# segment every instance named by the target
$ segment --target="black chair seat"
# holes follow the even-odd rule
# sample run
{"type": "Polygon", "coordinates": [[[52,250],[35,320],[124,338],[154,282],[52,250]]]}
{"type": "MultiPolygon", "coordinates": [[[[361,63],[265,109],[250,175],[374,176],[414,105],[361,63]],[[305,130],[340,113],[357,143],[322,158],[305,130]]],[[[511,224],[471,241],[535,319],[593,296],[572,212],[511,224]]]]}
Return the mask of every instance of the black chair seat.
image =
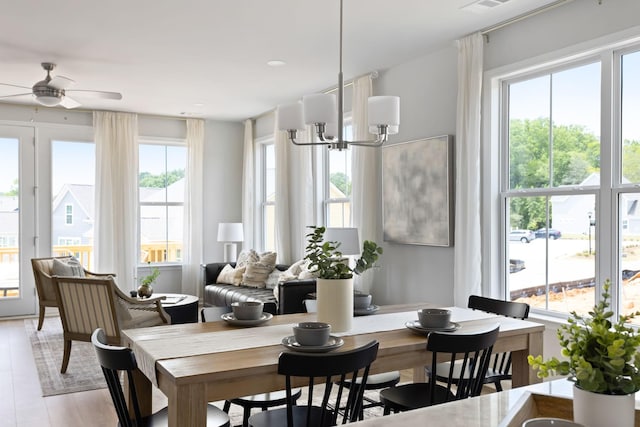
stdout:
{"type": "MultiPolygon", "coordinates": [[[[264,393],[226,400],[223,409],[224,412],[229,413],[231,403],[241,406],[243,409],[243,427],[248,426],[248,420],[251,415],[251,409],[259,408],[265,411],[270,408],[287,404],[286,393],[284,390],[274,392],[264,393]]],[[[301,396],[301,389],[296,389],[291,391],[294,405],[301,396]]]]}
{"type": "Polygon", "coordinates": [[[434,399],[431,399],[430,383],[413,383],[385,389],[380,392],[380,399],[383,404],[391,410],[395,412],[403,411],[430,406],[433,404],[443,403],[448,401],[455,400],[455,395],[444,387],[436,384],[434,399]]]}
{"type": "MultiPolygon", "coordinates": [[[[321,424],[322,414],[322,408],[315,406],[311,407],[310,424],[307,423],[308,406],[296,406],[292,408],[293,410],[293,418],[294,422],[293,427],[297,427],[301,426],[308,427],[326,427],[334,425],[331,421],[332,417],[325,413],[325,422],[321,424]]],[[[260,427],[287,426],[287,408],[282,408],[261,412],[254,415],[250,418],[250,427],[260,427]]]]}

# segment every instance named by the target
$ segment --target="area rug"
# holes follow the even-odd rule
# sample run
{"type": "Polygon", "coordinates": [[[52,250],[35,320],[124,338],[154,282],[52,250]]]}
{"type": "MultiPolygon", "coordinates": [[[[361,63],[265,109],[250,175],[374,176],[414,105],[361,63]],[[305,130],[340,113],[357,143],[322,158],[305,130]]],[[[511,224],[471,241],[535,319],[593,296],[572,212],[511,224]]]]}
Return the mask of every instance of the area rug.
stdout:
{"type": "Polygon", "coordinates": [[[43,396],[49,396],[105,388],[106,384],[91,343],[73,341],[68,368],[65,374],[60,373],[64,347],[62,326],[59,318],[45,318],[42,330],[37,331],[37,319],[28,319],[24,321],[26,332],[32,345],[33,355],[37,369],[43,396]]]}

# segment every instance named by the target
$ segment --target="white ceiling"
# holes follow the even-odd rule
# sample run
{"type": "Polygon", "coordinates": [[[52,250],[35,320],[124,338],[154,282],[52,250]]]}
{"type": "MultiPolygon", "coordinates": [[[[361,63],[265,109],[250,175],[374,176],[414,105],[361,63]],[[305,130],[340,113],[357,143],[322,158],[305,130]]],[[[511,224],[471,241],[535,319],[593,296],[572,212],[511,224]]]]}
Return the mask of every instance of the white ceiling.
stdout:
{"type": "MultiPolygon", "coordinates": [[[[113,110],[172,116],[186,115],[223,120],[240,120],[258,115],[283,102],[290,102],[305,94],[337,85],[338,60],[339,0],[62,0],[51,2],[36,0],[3,1],[0,17],[0,82],[30,87],[45,76],[40,62],[54,62],[58,64],[52,75],[58,74],[75,80],[74,89],[120,91],[124,98],[119,101],[75,97],[85,108],[113,110]],[[274,59],[286,61],[285,67],[270,67],[265,63],[274,59]]],[[[344,0],[344,80],[376,70],[383,70],[450,45],[458,38],[554,1],[550,0],[510,0],[481,14],[462,9],[474,0],[344,0]]],[[[30,95],[0,101],[35,104],[30,95]]],[[[0,86],[0,95],[21,93],[20,89],[0,86]]]]}

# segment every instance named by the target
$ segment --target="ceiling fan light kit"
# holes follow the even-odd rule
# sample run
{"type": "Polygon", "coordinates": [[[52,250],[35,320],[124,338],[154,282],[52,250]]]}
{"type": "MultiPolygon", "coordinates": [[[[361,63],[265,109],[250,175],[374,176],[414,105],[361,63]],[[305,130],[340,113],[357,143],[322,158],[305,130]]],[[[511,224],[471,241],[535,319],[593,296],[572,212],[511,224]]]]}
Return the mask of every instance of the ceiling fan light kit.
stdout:
{"type": "Polygon", "coordinates": [[[343,0],[340,0],[340,14],[338,91],[337,100],[335,95],[321,93],[303,96],[303,101],[277,106],[278,128],[287,131],[289,140],[296,145],[327,145],[329,149],[345,150],[350,145],[370,147],[379,147],[388,139],[388,135],[398,133],[400,121],[400,101],[398,96],[373,96],[368,99],[368,116],[369,132],[376,135],[376,140],[360,141],[348,141],[344,139],[343,119],[344,108],[343,55],[343,0]],[[297,131],[305,129],[305,125],[314,125],[316,134],[319,141],[304,143],[296,141],[297,131]]]}
{"type": "MultiPolygon", "coordinates": [[[[34,84],[31,88],[17,85],[0,83],[0,85],[26,89],[30,89],[31,93],[23,93],[4,96],[0,96],[0,99],[30,95],[40,104],[47,107],[62,106],[69,109],[80,106],[82,104],[67,96],[67,91],[75,91],[72,89],[67,89],[75,83],[72,79],[61,76],[57,76],[51,77],[51,72],[57,65],[50,62],[44,62],[40,64],[47,73],[45,79],[34,84]]],[[[118,100],[122,99],[122,94],[115,92],[96,91],[82,90],[74,90],[81,95],[97,97],[105,99],[113,99],[118,100]]]]}

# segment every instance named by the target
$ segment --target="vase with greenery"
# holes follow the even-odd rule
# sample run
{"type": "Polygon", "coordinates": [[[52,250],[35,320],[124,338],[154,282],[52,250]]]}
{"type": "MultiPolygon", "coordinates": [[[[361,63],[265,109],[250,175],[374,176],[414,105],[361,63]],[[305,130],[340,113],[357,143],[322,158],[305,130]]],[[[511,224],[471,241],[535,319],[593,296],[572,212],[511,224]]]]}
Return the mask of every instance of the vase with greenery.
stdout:
{"type": "MultiPolygon", "coordinates": [[[[584,419],[576,407],[576,393],[589,392],[602,395],[619,396],[630,396],[631,412],[630,418],[633,426],[634,404],[633,395],[640,390],[640,354],[637,349],[640,344],[640,336],[634,328],[629,325],[630,319],[640,313],[619,316],[617,321],[613,320],[614,314],[610,309],[610,289],[611,283],[608,279],[603,286],[602,298],[586,316],[572,312],[567,324],[559,326],[557,333],[564,360],[553,357],[545,361],[541,355],[535,356],[529,355],[528,362],[533,369],[538,371],[538,377],[545,378],[551,375],[568,375],[569,380],[573,381],[578,390],[574,389],[574,417],[576,421],[595,426],[599,424],[594,418],[600,415],[604,417],[603,423],[611,425],[611,403],[607,403],[608,408],[596,410],[584,419]]],[[[622,426],[621,421],[616,419],[616,425],[622,426]]]]}
{"type": "MultiPolygon", "coordinates": [[[[151,297],[153,293],[153,289],[152,285],[161,273],[158,268],[154,266],[151,271],[150,275],[144,276],[141,280],[140,285],[138,288],[138,296],[142,298],[147,298],[151,297]]],[[[148,262],[149,267],[151,262],[148,262]]]]}
{"type": "Polygon", "coordinates": [[[364,241],[361,255],[355,262],[355,266],[351,267],[340,250],[340,242],[324,242],[325,227],[311,226],[312,232],[307,235],[307,242],[305,259],[309,262],[308,269],[316,275],[317,315],[318,321],[330,323],[334,332],[348,331],[351,327],[351,320],[353,316],[353,274],[359,275],[373,267],[384,250],[374,242],[368,240],[364,241]]]}

